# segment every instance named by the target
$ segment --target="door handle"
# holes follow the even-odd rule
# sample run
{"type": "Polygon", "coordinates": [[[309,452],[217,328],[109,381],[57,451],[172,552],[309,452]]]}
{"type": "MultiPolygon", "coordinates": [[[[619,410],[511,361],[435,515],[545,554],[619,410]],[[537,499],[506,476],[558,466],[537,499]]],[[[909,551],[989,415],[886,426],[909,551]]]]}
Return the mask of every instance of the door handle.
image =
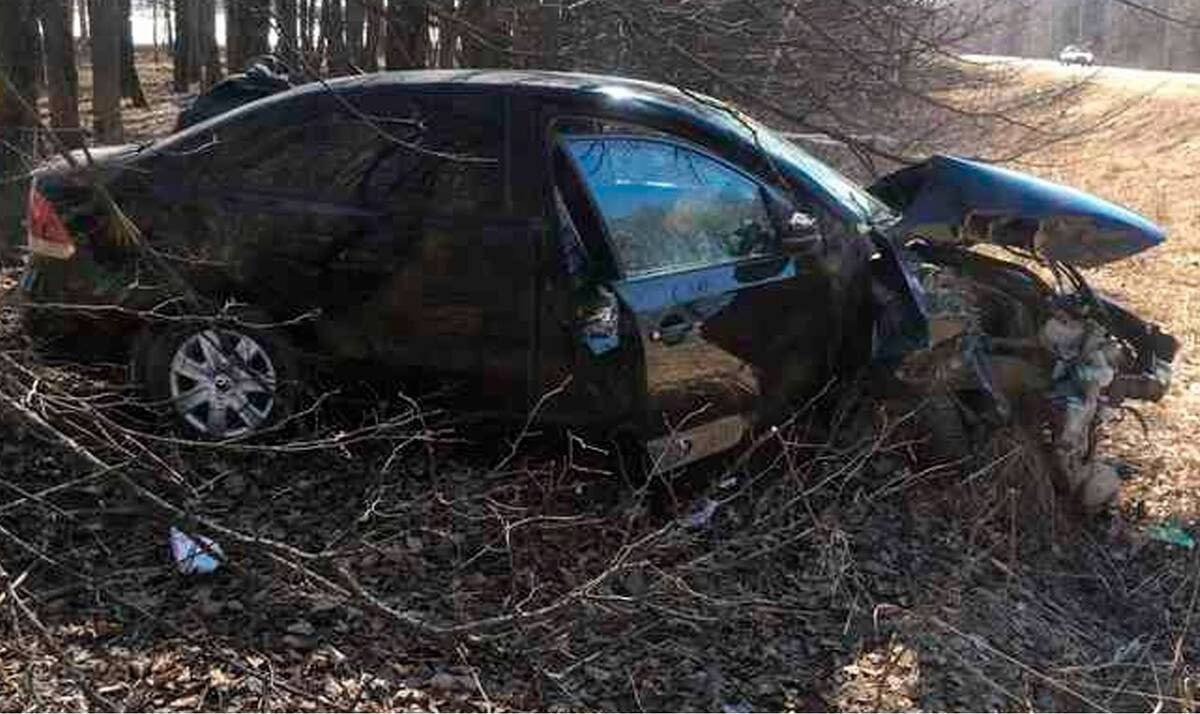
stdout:
{"type": "Polygon", "coordinates": [[[650,336],[652,341],[657,341],[669,345],[677,344],[683,341],[693,329],[695,324],[680,315],[676,314],[665,317],[659,324],[658,328],[652,331],[650,336]]]}

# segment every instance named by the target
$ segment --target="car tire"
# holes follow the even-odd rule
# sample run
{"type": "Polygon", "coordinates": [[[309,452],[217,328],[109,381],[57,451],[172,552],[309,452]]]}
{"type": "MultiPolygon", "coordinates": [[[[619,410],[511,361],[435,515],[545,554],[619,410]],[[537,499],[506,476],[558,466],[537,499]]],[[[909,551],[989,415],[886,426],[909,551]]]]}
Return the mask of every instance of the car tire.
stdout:
{"type": "Polygon", "coordinates": [[[292,414],[299,376],[294,348],[288,338],[276,330],[252,327],[269,323],[269,319],[252,311],[242,311],[229,320],[181,323],[158,329],[149,329],[138,339],[131,366],[132,376],[149,398],[154,408],[191,437],[214,441],[242,438],[279,425],[292,414]]]}

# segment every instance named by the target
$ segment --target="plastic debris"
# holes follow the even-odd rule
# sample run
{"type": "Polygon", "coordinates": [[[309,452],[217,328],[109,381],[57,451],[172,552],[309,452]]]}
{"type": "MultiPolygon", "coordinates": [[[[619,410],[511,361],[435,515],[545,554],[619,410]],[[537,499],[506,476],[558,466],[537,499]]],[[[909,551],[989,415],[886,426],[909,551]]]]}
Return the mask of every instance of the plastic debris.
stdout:
{"type": "Polygon", "coordinates": [[[1196,545],[1196,539],[1174,520],[1167,523],[1157,524],[1146,529],[1146,534],[1150,539],[1182,547],[1188,550],[1194,549],[1196,545]]]}
{"type": "Polygon", "coordinates": [[[701,528],[708,524],[717,510],[719,505],[718,502],[710,498],[704,498],[696,504],[688,514],[681,518],[679,522],[683,525],[690,528],[701,528]]]}
{"type": "Polygon", "coordinates": [[[180,572],[187,575],[212,573],[219,568],[224,557],[221,547],[214,541],[204,536],[190,536],[172,525],[169,530],[169,543],[171,556],[180,572]]]}

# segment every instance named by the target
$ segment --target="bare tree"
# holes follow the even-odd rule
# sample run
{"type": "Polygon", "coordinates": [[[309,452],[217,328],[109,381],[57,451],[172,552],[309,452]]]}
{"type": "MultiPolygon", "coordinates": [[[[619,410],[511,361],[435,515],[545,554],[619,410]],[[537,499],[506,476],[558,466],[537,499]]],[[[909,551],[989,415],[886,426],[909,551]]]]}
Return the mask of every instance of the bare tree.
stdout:
{"type": "Polygon", "coordinates": [[[232,70],[241,70],[246,62],[256,56],[270,53],[269,32],[272,18],[270,0],[238,0],[239,10],[237,23],[239,31],[238,47],[240,54],[238,65],[230,64],[232,70]]]}
{"type": "Polygon", "coordinates": [[[316,21],[314,0],[299,0],[299,26],[300,40],[299,47],[304,56],[307,64],[314,64],[314,49],[313,40],[316,21]]]}
{"type": "Polygon", "coordinates": [[[90,11],[92,22],[93,107],[93,126],[96,140],[101,143],[120,143],[123,138],[123,128],[121,114],[121,76],[122,72],[121,49],[123,31],[121,9],[121,0],[90,0],[90,11]]]}
{"type": "MultiPolygon", "coordinates": [[[[78,0],[78,7],[80,30],[79,42],[85,47],[90,46],[88,0],[78,0]]],[[[75,0],[69,0],[71,3],[75,0]]]]}
{"type": "Polygon", "coordinates": [[[345,26],[342,0],[322,0],[322,12],[321,35],[324,48],[328,71],[331,75],[340,75],[348,73],[350,66],[350,58],[346,41],[345,26]]]}
{"type": "Polygon", "coordinates": [[[219,49],[216,38],[216,0],[199,0],[198,9],[198,27],[197,40],[199,48],[200,63],[203,70],[202,85],[207,88],[212,86],[222,78],[222,69],[219,49]]]}
{"type": "Polygon", "coordinates": [[[437,36],[438,40],[437,55],[437,65],[442,68],[454,68],[457,64],[459,29],[457,25],[458,19],[455,14],[456,10],[453,2],[445,2],[440,9],[437,24],[437,36]]]}
{"type": "Polygon", "coordinates": [[[240,47],[240,41],[242,30],[241,24],[242,4],[234,0],[224,0],[225,18],[225,37],[226,59],[228,66],[234,71],[243,65],[245,57],[240,47]]]}
{"type": "Polygon", "coordinates": [[[178,93],[186,92],[192,82],[199,79],[199,59],[200,49],[199,28],[199,0],[175,0],[175,34],[173,76],[173,89],[178,93]]]}
{"type": "Polygon", "coordinates": [[[365,8],[366,16],[366,35],[361,58],[358,63],[365,71],[372,72],[379,70],[379,60],[378,56],[384,25],[384,13],[381,0],[352,0],[356,2],[362,2],[365,8]]]}
{"type": "Polygon", "coordinates": [[[364,34],[366,15],[366,8],[362,0],[347,0],[345,7],[345,27],[346,51],[350,62],[361,67],[364,44],[364,34]]]}
{"type": "Polygon", "coordinates": [[[424,0],[388,0],[387,9],[387,21],[388,25],[385,52],[386,65],[389,70],[400,69],[416,69],[425,67],[429,40],[428,11],[424,0]]]}
{"type": "Polygon", "coordinates": [[[20,221],[23,214],[24,181],[13,181],[23,174],[28,167],[34,144],[34,119],[30,117],[16,95],[29,99],[37,96],[36,74],[34,66],[38,61],[34,7],[32,0],[8,0],[0,3],[0,257],[7,245],[13,244],[20,233],[20,221]]]}
{"type": "Polygon", "coordinates": [[[60,138],[68,147],[82,146],[78,102],[79,87],[74,45],[71,29],[71,7],[74,0],[41,0],[39,7],[46,59],[46,75],[52,127],[58,130],[60,138]]]}
{"type": "Polygon", "coordinates": [[[164,0],[163,12],[166,34],[166,45],[168,49],[168,53],[173,55],[175,46],[175,36],[173,26],[173,0],[164,0]]]}
{"type": "Polygon", "coordinates": [[[277,53],[283,57],[290,65],[298,65],[297,54],[299,50],[297,22],[298,18],[297,11],[297,0],[276,0],[277,53]]]}
{"type": "Polygon", "coordinates": [[[120,73],[121,93],[122,98],[130,99],[134,107],[147,108],[149,105],[145,97],[137,70],[132,30],[131,0],[120,0],[121,27],[120,36],[120,55],[121,69],[120,73]]]}

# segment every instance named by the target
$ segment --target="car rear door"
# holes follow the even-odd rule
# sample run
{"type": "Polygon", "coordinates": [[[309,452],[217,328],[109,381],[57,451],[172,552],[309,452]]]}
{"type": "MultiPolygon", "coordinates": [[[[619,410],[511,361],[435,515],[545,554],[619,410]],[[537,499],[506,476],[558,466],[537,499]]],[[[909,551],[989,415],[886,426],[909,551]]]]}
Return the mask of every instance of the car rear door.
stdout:
{"type": "Polygon", "coordinates": [[[562,135],[560,144],[586,188],[620,275],[610,286],[635,324],[642,369],[646,442],[660,469],[675,467],[735,445],[756,423],[773,417],[790,395],[816,391],[830,373],[828,342],[834,335],[829,285],[810,256],[785,253],[768,201],[771,190],[738,168],[697,147],[670,139],[644,135],[562,135]]]}
{"type": "Polygon", "coordinates": [[[511,195],[508,105],[505,95],[481,88],[439,86],[400,93],[381,92],[365,101],[374,113],[398,123],[409,122],[420,128],[388,142],[366,177],[367,205],[386,216],[366,255],[390,274],[368,301],[369,329],[376,352],[395,364],[461,376],[469,387],[463,392],[484,398],[486,411],[525,411],[534,329],[534,299],[536,244],[540,234],[528,218],[515,212],[511,195]]]}

